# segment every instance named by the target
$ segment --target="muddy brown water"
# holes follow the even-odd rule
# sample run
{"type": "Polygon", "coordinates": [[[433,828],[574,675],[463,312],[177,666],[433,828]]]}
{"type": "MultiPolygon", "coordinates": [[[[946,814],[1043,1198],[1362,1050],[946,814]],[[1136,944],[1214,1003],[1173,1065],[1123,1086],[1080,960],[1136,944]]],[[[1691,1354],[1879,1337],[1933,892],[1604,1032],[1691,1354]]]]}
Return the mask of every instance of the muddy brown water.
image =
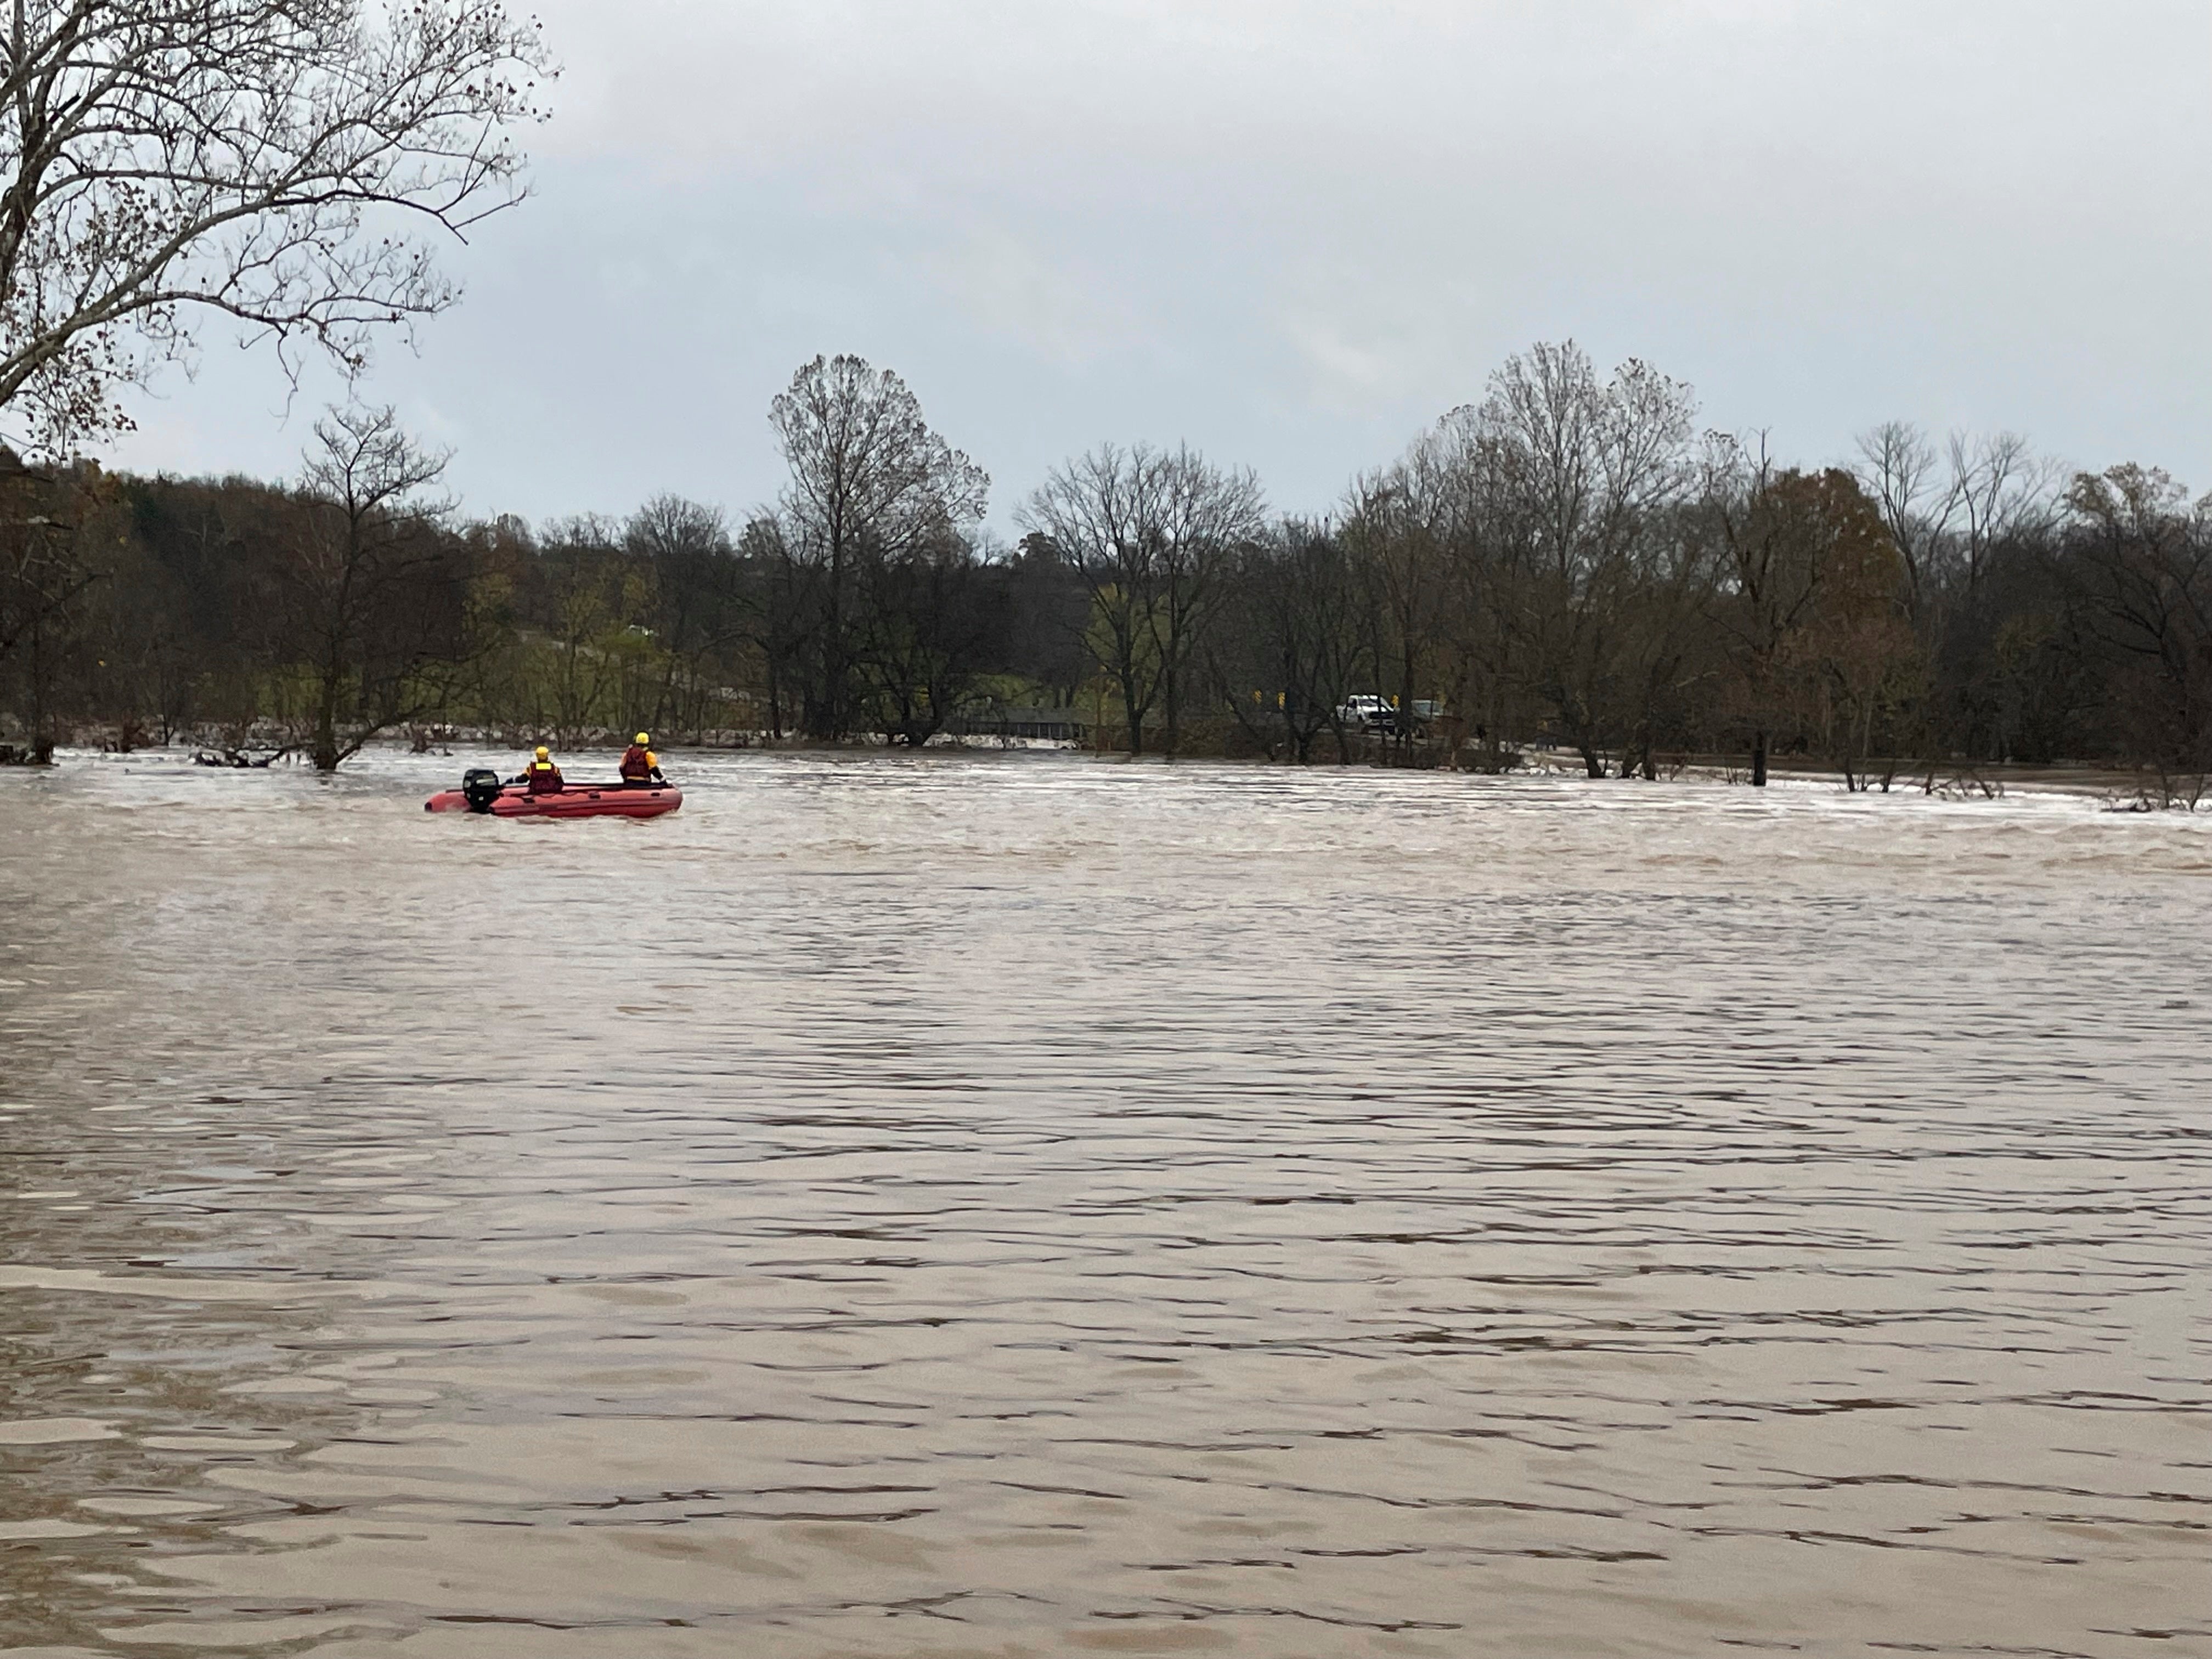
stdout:
{"type": "Polygon", "coordinates": [[[2212,819],[2121,817],[2056,796],[1962,803],[1724,787],[1102,764],[1071,758],[684,757],[686,810],[657,823],[529,824],[420,812],[466,760],[374,754],[337,784],[106,757],[0,785],[0,1648],[42,1656],[307,1654],[320,1659],[676,1659],[676,1656],[1422,1655],[2212,1655],[2212,819]]]}

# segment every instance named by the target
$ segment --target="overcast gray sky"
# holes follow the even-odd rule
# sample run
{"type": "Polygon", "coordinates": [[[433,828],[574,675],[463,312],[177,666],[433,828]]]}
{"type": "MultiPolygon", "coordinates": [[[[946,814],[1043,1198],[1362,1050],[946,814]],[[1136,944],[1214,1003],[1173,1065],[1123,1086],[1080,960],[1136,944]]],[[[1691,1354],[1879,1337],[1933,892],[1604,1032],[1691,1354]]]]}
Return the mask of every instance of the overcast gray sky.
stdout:
{"type": "MultiPolygon", "coordinates": [[[[1190,441],[1218,460],[1254,465],[1280,507],[1319,509],[1534,339],[1575,337],[1607,365],[1632,354],[1697,386],[1709,425],[1767,428],[1784,457],[1828,461],[1878,419],[2014,430],[2077,465],[2140,459],[2212,487],[2212,5],[2203,0],[537,0],[564,72],[550,124],[532,136],[536,198],[445,256],[467,291],[459,308],[383,353],[368,391],[457,453],[452,477],[470,513],[621,512],[666,489],[744,511],[779,487],[766,404],[815,352],[855,351],[906,376],[936,427],[990,471],[997,523],[1056,460],[1103,440],[1190,441]]],[[[198,380],[166,380],[112,459],[140,469],[289,474],[325,386],[311,385],[289,411],[276,361],[210,337],[198,380]]]]}

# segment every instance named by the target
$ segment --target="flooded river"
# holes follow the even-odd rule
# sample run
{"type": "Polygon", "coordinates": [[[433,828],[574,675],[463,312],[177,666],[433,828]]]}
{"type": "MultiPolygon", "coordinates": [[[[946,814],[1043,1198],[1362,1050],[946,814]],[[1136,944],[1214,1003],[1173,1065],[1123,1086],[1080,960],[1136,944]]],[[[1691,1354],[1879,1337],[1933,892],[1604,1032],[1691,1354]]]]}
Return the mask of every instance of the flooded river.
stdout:
{"type": "Polygon", "coordinates": [[[311,1655],[316,1659],[1011,1659],[1066,1656],[2212,1655],[2212,817],[2124,817],[2056,796],[1958,803],[1782,789],[1095,763],[1071,757],[684,757],[686,809],[665,821],[531,824],[420,811],[465,761],[380,754],[335,783],[109,757],[0,783],[0,1650],[39,1656],[311,1655]]]}

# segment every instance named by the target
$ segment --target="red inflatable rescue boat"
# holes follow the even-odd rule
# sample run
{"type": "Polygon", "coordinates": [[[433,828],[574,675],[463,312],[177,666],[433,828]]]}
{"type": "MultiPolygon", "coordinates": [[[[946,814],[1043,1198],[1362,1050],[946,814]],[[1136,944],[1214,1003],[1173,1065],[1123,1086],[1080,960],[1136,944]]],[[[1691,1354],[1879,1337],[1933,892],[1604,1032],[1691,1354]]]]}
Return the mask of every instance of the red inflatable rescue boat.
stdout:
{"type": "Polygon", "coordinates": [[[653,817],[676,811],[683,803],[682,791],[672,784],[569,783],[559,791],[532,794],[524,784],[503,784],[496,773],[487,769],[470,769],[460,788],[441,791],[425,800],[426,811],[468,811],[505,817],[575,818],[597,817],[653,817]]]}

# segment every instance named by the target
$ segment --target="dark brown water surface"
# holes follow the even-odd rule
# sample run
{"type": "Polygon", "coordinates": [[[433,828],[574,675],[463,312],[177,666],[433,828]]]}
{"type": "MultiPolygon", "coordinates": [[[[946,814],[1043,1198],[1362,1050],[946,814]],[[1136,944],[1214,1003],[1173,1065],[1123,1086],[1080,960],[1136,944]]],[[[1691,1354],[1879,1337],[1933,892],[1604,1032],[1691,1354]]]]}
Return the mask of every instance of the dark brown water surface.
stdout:
{"type": "Polygon", "coordinates": [[[686,759],[684,813],[651,824],[427,817],[416,803],[464,763],[379,755],[336,784],[108,758],[0,784],[0,1647],[40,1656],[313,1655],[317,1659],[675,1659],[675,1656],[1433,1655],[2207,1655],[2212,1638],[2212,821],[2123,817],[2054,798],[1959,804],[1778,790],[1094,764],[1067,759],[686,759]]]}

